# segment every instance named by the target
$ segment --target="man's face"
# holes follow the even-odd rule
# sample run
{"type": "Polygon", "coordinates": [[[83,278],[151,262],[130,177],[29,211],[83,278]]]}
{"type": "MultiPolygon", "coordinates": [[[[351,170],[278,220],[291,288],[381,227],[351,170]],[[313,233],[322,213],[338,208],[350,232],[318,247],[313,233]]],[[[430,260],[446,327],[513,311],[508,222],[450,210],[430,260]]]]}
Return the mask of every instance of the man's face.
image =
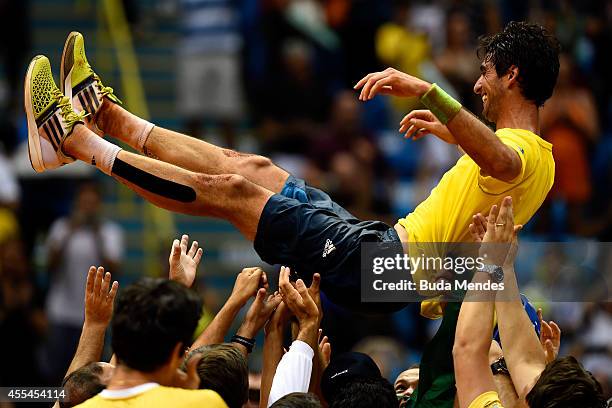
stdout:
{"type": "Polygon", "coordinates": [[[406,406],[407,398],[402,398],[403,397],[408,397],[412,395],[418,385],[419,379],[419,368],[413,368],[405,371],[400,374],[397,378],[395,382],[394,387],[396,394],[401,400],[400,407],[406,406]]]}
{"type": "Polygon", "coordinates": [[[494,66],[490,62],[485,59],[480,67],[481,74],[474,86],[474,92],[481,96],[483,105],[483,116],[488,120],[492,122],[496,122],[498,116],[500,99],[503,93],[503,84],[502,79],[498,77],[497,73],[494,66]]]}

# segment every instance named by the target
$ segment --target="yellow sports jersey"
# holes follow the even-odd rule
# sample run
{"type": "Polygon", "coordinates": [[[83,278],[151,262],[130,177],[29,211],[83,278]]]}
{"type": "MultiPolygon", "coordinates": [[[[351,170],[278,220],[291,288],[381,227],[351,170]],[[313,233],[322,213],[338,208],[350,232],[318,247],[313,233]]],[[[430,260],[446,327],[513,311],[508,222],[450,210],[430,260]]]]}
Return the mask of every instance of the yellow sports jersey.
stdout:
{"type": "Polygon", "coordinates": [[[497,392],[493,391],[489,391],[480,395],[472,401],[468,408],[503,408],[497,392]]]}
{"type": "Polygon", "coordinates": [[[508,195],[512,196],[515,224],[526,224],[541,205],[553,185],[554,177],[554,161],[552,153],[552,145],[528,130],[500,128],[496,133],[503,143],[515,150],[521,159],[521,172],[512,182],[505,182],[489,176],[483,176],[477,164],[465,153],[450,170],[446,172],[436,187],[431,191],[430,196],[411,213],[398,221],[407,231],[409,242],[472,242],[468,228],[473,215],[479,212],[486,216],[493,204],[500,204],[502,198],[508,195]]]}
{"type": "MultiPolygon", "coordinates": [[[[407,249],[410,256],[445,257],[452,249],[453,243],[472,242],[468,227],[474,214],[481,213],[486,216],[493,204],[499,205],[504,196],[512,195],[515,224],[526,224],[542,204],[554,182],[554,161],[552,153],[552,145],[528,130],[505,128],[495,132],[502,142],[517,152],[521,161],[521,170],[519,175],[509,183],[482,174],[480,168],[467,154],[463,155],[451,169],[446,172],[436,187],[431,191],[430,196],[405,218],[398,221],[406,230],[408,238],[407,249]]],[[[413,270],[415,282],[434,281],[436,271],[420,268],[413,270]]],[[[432,318],[440,315],[434,310],[440,306],[435,302],[423,304],[422,315],[432,318]]],[[[439,294],[438,289],[428,290],[419,289],[419,293],[424,296],[435,296],[439,294]]]]}
{"type": "Polygon", "coordinates": [[[104,390],[99,394],[79,405],[77,407],[90,408],[114,408],[118,407],[133,408],[192,407],[221,408],[227,408],[226,404],[220,396],[216,392],[209,390],[191,390],[161,386],[156,384],[149,383],[131,389],[123,390],[104,390]]]}

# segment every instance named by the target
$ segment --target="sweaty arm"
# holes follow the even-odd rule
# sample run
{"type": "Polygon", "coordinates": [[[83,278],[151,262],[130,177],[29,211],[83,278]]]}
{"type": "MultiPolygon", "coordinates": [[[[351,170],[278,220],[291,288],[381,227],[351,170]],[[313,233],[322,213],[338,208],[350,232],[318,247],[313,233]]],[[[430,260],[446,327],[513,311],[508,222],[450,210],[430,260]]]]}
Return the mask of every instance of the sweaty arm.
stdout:
{"type": "Polygon", "coordinates": [[[455,138],[458,144],[478,165],[486,174],[500,180],[508,182],[513,180],[520,174],[521,168],[521,160],[517,152],[505,144],[496,136],[494,132],[470,112],[463,107],[447,124],[449,130],[455,138]]]}

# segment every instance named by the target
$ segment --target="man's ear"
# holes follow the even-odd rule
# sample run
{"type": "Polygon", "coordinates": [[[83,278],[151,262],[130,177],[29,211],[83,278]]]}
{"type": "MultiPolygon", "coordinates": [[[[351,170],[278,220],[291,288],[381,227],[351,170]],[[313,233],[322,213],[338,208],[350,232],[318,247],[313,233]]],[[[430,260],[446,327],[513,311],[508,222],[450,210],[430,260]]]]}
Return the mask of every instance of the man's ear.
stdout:
{"type": "Polygon", "coordinates": [[[518,84],[519,69],[516,65],[512,65],[508,70],[505,76],[508,82],[508,87],[511,87],[518,84]]]}

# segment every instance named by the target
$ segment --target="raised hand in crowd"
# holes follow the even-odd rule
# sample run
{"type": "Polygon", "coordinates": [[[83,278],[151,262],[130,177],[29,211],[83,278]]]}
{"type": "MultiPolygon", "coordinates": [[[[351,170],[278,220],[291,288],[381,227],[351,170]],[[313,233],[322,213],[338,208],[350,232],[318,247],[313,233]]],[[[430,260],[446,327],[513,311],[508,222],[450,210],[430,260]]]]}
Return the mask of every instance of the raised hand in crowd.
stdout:
{"type": "Polygon", "coordinates": [[[259,267],[244,268],[237,276],[234,287],[228,299],[213,320],[196,340],[190,348],[194,349],[204,345],[222,343],[232,323],[241,309],[251,297],[254,297],[260,288],[268,289],[269,285],[265,272],[259,267]]]}
{"type": "Polygon", "coordinates": [[[112,277],[110,272],[105,272],[104,267],[99,267],[91,266],[88,272],[85,290],[85,317],[82,331],[78,346],[74,357],[67,371],[66,377],[75,370],[91,362],[100,360],[104,343],[104,338],[105,332],[112,316],[114,302],[118,289],[119,285],[117,281],[111,283],[112,277]]]}
{"type": "Polygon", "coordinates": [[[202,258],[203,253],[203,249],[198,247],[198,242],[193,240],[191,247],[189,247],[189,236],[185,234],[181,236],[181,240],[174,239],[169,257],[169,279],[180,283],[189,288],[192,286],[196,276],[198,266],[202,258]]]}
{"type": "MultiPolygon", "coordinates": [[[[248,311],[242,324],[236,334],[241,337],[251,340],[255,338],[257,334],[264,326],[282,301],[281,295],[277,292],[273,294],[267,295],[266,288],[259,288],[256,293],[255,298],[248,311]]],[[[236,343],[237,347],[246,355],[252,351],[240,343],[236,343]]]]}
{"type": "Polygon", "coordinates": [[[540,338],[540,342],[546,356],[546,362],[549,363],[555,360],[559,353],[561,337],[561,328],[553,321],[546,322],[543,318],[542,309],[538,307],[538,316],[541,325],[540,338]]]}
{"type": "MultiPolygon", "coordinates": [[[[290,271],[289,267],[281,267],[279,279],[279,290],[282,296],[283,301],[295,316],[298,320],[299,328],[296,339],[304,342],[310,346],[313,350],[317,348],[317,342],[320,320],[322,316],[317,305],[317,301],[320,302],[320,298],[316,301],[309,289],[301,279],[296,280],[295,286],[289,281],[290,271]]],[[[319,295],[320,274],[318,278],[313,278],[313,283],[316,287],[312,291],[318,299],[319,295]]]]}

